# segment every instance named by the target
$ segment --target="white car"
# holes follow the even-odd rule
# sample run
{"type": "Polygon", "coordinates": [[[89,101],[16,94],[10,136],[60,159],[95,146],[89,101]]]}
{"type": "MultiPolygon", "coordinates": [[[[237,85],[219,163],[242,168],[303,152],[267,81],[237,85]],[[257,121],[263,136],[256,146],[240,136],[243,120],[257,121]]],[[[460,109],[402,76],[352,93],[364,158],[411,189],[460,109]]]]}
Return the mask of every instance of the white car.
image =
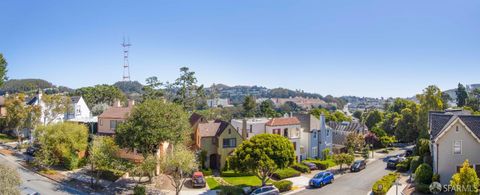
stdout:
{"type": "Polygon", "coordinates": [[[278,189],[276,187],[272,186],[266,186],[259,188],[255,190],[250,194],[252,195],[279,195],[280,193],[278,189]]]}

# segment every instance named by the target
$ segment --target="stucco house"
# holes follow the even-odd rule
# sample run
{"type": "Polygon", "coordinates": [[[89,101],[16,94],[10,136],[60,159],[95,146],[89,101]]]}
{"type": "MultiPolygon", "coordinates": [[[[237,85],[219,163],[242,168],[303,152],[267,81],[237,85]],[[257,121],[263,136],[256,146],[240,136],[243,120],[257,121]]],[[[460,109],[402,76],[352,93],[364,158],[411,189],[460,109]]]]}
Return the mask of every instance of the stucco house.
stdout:
{"type": "Polygon", "coordinates": [[[265,132],[266,128],[266,123],[270,120],[267,118],[249,118],[247,119],[233,119],[232,118],[231,123],[234,127],[245,139],[249,139],[254,136],[260,134],[267,133],[265,132]]]}
{"type": "Polygon", "coordinates": [[[478,175],[480,175],[480,153],[478,152],[480,149],[480,116],[473,116],[468,112],[460,110],[447,110],[443,112],[429,112],[429,127],[431,143],[431,152],[433,160],[433,172],[440,175],[440,183],[444,184],[448,184],[452,176],[458,171],[464,161],[468,159],[473,168],[475,169],[478,175]]]}
{"type": "Polygon", "coordinates": [[[303,129],[301,137],[301,146],[305,147],[306,149],[304,154],[302,154],[302,159],[311,158],[322,158],[322,151],[328,147],[332,152],[332,137],[331,128],[327,126],[325,121],[325,117],[326,116],[322,115],[318,118],[312,115],[308,114],[294,114],[294,116],[298,118],[300,122],[302,130],[303,129]]]}
{"type": "Polygon", "coordinates": [[[206,123],[199,123],[197,128],[200,136],[200,149],[206,152],[206,160],[204,165],[212,169],[223,169],[225,166],[226,160],[229,155],[231,155],[235,148],[242,143],[244,139],[243,139],[241,135],[230,123],[219,120],[214,121],[210,121],[206,123]]]}
{"type": "Polygon", "coordinates": [[[70,104],[71,109],[68,110],[65,114],[64,119],[70,121],[85,122],[89,122],[92,121],[92,115],[90,110],[83,98],[82,96],[72,96],[71,99],[71,106],[70,104]]]}
{"type": "Polygon", "coordinates": [[[305,147],[302,148],[301,141],[301,137],[303,129],[301,128],[301,124],[297,117],[285,117],[281,118],[273,118],[269,120],[266,124],[266,133],[273,134],[277,134],[283,136],[287,138],[292,142],[295,152],[295,154],[297,162],[300,162],[305,159],[302,156],[302,154],[305,154],[305,147]]]}
{"type": "Polygon", "coordinates": [[[103,113],[98,116],[98,134],[103,135],[114,135],[118,124],[126,120],[128,117],[135,103],[133,100],[129,100],[128,106],[124,107],[125,106],[122,106],[120,101],[116,101],[113,106],[110,107],[106,109],[103,113]]]}
{"type": "Polygon", "coordinates": [[[192,129],[192,135],[191,133],[193,144],[193,149],[198,150],[199,150],[201,146],[200,147],[201,138],[198,127],[199,124],[204,123],[208,123],[207,119],[201,115],[196,113],[194,113],[190,116],[189,121],[190,125],[192,129]]]}

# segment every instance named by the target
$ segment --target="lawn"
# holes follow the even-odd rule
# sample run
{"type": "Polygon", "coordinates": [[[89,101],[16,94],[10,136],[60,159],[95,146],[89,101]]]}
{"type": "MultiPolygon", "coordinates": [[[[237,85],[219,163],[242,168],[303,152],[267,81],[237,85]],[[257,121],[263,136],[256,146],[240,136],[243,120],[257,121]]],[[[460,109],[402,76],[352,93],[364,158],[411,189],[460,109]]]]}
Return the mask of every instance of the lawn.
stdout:
{"type": "Polygon", "coordinates": [[[4,134],[0,133],[0,142],[6,143],[10,142],[14,142],[18,140],[17,139],[11,136],[4,134]]]}
{"type": "Polygon", "coordinates": [[[261,186],[261,180],[256,176],[242,176],[238,177],[223,177],[224,180],[232,185],[237,186],[261,186]]]}
{"type": "Polygon", "coordinates": [[[209,188],[210,189],[214,190],[217,189],[220,185],[214,178],[210,177],[209,177],[205,179],[207,180],[206,181],[209,188]]]}

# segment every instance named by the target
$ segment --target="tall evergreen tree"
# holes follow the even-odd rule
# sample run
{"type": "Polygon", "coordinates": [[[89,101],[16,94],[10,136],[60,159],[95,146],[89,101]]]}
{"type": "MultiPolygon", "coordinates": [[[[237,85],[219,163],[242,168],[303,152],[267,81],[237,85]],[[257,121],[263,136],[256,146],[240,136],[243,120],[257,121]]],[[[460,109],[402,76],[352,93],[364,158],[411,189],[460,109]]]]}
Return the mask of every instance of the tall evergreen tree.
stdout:
{"type": "Polygon", "coordinates": [[[3,86],[4,83],[7,79],[6,75],[7,73],[7,67],[8,63],[7,62],[3,56],[2,52],[1,54],[0,52],[0,86],[3,86]]]}
{"type": "Polygon", "coordinates": [[[255,99],[254,97],[249,95],[250,96],[246,96],[243,103],[244,115],[246,117],[254,117],[255,115],[256,104],[255,99]]]}
{"type": "Polygon", "coordinates": [[[468,99],[468,94],[466,90],[465,86],[460,83],[459,82],[458,87],[456,91],[457,99],[457,106],[459,107],[463,107],[466,103],[467,97],[468,99]]]}

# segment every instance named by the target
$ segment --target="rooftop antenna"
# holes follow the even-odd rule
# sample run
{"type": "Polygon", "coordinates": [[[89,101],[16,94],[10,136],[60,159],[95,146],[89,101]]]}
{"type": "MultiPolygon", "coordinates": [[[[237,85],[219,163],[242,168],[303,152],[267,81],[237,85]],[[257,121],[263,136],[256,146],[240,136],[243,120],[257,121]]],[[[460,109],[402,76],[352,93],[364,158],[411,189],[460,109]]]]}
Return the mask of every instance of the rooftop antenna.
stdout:
{"type": "Polygon", "coordinates": [[[123,43],[121,44],[123,48],[124,59],[123,70],[123,81],[130,81],[130,77],[129,60],[128,58],[129,54],[129,47],[131,46],[129,37],[127,41],[124,36],[123,41],[123,43]]]}

